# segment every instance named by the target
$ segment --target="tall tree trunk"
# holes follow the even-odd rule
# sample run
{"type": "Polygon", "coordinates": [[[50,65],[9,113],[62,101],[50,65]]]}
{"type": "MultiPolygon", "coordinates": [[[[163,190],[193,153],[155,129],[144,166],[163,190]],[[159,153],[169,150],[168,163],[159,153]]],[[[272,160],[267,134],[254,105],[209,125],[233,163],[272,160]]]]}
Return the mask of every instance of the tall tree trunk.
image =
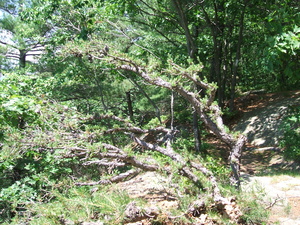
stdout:
{"type": "MultiPolygon", "coordinates": [[[[186,39],[188,56],[192,59],[194,63],[197,63],[197,56],[196,58],[197,48],[195,43],[195,39],[194,39],[190,30],[188,21],[184,11],[182,7],[182,3],[178,0],[172,0],[173,4],[178,14],[179,23],[183,29],[184,31],[185,37],[186,39]]],[[[202,152],[201,145],[201,136],[199,128],[198,115],[198,114],[194,111],[192,115],[193,117],[193,125],[194,143],[195,151],[200,153],[202,152]]],[[[197,90],[197,86],[195,84],[195,90],[197,90]]]]}
{"type": "Polygon", "coordinates": [[[211,24],[212,33],[213,37],[214,49],[214,64],[212,65],[214,69],[214,73],[218,86],[217,94],[218,102],[220,107],[223,108],[224,102],[224,93],[225,95],[224,84],[225,80],[222,71],[223,48],[223,44],[221,40],[223,39],[224,33],[224,23],[220,17],[219,13],[223,13],[224,11],[224,1],[219,1],[218,3],[214,1],[214,10],[215,8],[214,14],[215,12],[214,20],[213,24],[211,24]]]}
{"type": "Polygon", "coordinates": [[[195,41],[192,35],[189,27],[189,23],[185,13],[182,7],[182,2],[181,4],[180,0],[172,0],[174,6],[177,12],[178,16],[179,23],[182,28],[183,28],[187,44],[188,57],[189,56],[195,63],[197,60],[196,56],[197,50],[197,48],[195,44],[195,41]]]}
{"type": "Polygon", "coordinates": [[[229,104],[230,110],[230,111],[234,111],[235,107],[234,104],[236,83],[238,67],[241,56],[241,49],[243,38],[244,21],[244,17],[246,6],[248,1],[246,0],[245,0],[243,8],[240,19],[239,28],[239,34],[236,52],[236,55],[235,60],[233,64],[233,72],[231,81],[230,106],[229,104]]]}
{"type": "Polygon", "coordinates": [[[212,66],[212,70],[211,70],[213,73],[211,77],[213,77],[213,81],[216,81],[218,86],[217,95],[219,105],[222,109],[223,106],[224,98],[224,91],[223,87],[224,87],[223,83],[224,81],[221,70],[222,60],[222,43],[217,39],[220,39],[216,36],[214,36],[214,53],[212,66]]]}
{"type": "Polygon", "coordinates": [[[219,14],[220,13],[224,12],[224,1],[214,1],[214,17],[211,19],[209,15],[205,9],[204,2],[205,1],[202,1],[198,3],[202,10],[204,14],[205,20],[210,27],[213,40],[213,54],[210,71],[210,82],[217,82],[218,87],[217,94],[218,101],[219,105],[222,109],[223,105],[224,99],[224,77],[222,76],[222,72],[221,68],[222,64],[222,59],[223,55],[221,38],[223,35],[224,29],[224,25],[223,21],[221,21],[219,14]]]}

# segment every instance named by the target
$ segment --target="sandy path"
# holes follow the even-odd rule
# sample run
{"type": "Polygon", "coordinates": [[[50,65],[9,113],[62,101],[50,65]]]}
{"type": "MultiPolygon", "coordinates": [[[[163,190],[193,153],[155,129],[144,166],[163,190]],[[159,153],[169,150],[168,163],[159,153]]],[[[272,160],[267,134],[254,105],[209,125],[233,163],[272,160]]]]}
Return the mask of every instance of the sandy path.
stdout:
{"type": "Polygon", "coordinates": [[[244,113],[241,119],[235,127],[235,131],[240,131],[248,137],[249,143],[244,153],[242,160],[242,170],[244,179],[242,188],[246,191],[253,188],[262,195],[266,195],[263,198],[266,205],[270,204],[270,212],[269,225],[277,224],[282,225],[300,225],[300,173],[294,172],[294,176],[284,175],[273,175],[276,174],[291,174],[290,170],[300,171],[299,166],[294,163],[284,161],[280,153],[280,149],[278,145],[281,135],[279,128],[283,118],[286,113],[289,106],[300,106],[300,101],[299,91],[294,96],[264,103],[263,107],[258,107],[244,113]]]}

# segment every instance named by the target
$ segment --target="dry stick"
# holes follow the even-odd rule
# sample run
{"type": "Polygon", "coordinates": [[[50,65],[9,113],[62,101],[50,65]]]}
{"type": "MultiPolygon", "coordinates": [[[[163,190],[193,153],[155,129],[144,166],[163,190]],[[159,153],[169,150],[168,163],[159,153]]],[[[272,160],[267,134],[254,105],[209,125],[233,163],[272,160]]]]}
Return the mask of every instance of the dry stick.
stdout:
{"type": "Polygon", "coordinates": [[[126,164],[121,162],[107,162],[100,160],[95,160],[93,161],[88,161],[82,164],[83,166],[94,165],[104,166],[111,167],[122,167],[126,166],[126,164]]]}
{"type": "Polygon", "coordinates": [[[266,210],[272,208],[277,202],[282,200],[284,198],[282,198],[277,195],[276,200],[275,198],[273,202],[269,204],[269,206],[265,208],[266,210]]]}
{"type": "Polygon", "coordinates": [[[82,182],[75,183],[75,185],[80,186],[88,186],[101,185],[105,185],[113,183],[116,183],[122,181],[127,178],[130,177],[138,175],[141,171],[140,169],[134,170],[136,169],[133,169],[115,176],[111,178],[105,180],[101,180],[96,182],[86,182],[80,183],[82,182]]]}
{"type": "Polygon", "coordinates": [[[170,127],[172,131],[174,128],[173,126],[174,122],[174,93],[172,89],[171,94],[171,103],[170,101],[171,107],[171,124],[170,127]]]}
{"type": "Polygon", "coordinates": [[[103,147],[109,150],[113,150],[116,152],[110,153],[112,152],[104,153],[99,153],[95,154],[95,157],[97,157],[101,159],[106,158],[112,158],[121,160],[127,164],[131,165],[146,171],[155,171],[159,169],[159,166],[157,165],[148,164],[141,162],[133,156],[130,156],[120,149],[112,145],[103,143],[103,147]]]}

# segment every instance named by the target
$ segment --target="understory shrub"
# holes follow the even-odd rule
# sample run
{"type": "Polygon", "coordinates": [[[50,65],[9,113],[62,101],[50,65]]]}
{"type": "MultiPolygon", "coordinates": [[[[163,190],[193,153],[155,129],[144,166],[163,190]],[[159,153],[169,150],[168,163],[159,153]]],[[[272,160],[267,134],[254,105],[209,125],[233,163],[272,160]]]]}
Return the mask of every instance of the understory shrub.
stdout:
{"type": "Polygon", "coordinates": [[[284,120],[281,128],[283,132],[283,137],[280,143],[280,147],[284,148],[283,154],[286,160],[293,160],[297,162],[300,162],[300,106],[296,106],[292,107],[292,105],[289,109],[289,113],[284,120]]]}

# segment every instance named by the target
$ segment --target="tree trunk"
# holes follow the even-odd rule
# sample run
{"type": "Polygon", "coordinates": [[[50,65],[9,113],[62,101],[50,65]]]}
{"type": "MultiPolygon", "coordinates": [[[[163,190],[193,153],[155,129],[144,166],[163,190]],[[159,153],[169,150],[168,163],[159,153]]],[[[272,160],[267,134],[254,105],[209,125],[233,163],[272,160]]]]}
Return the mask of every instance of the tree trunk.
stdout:
{"type": "Polygon", "coordinates": [[[184,11],[182,7],[182,2],[181,4],[180,0],[172,0],[174,6],[178,14],[179,23],[182,28],[183,28],[187,45],[188,56],[195,62],[197,61],[196,55],[197,51],[197,47],[196,47],[194,38],[193,38],[190,30],[188,25],[189,25],[187,18],[184,11]]]}
{"type": "Polygon", "coordinates": [[[198,119],[198,115],[196,111],[194,109],[193,116],[193,125],[194,141],[195,151],[199,153],[202,153],[201,144],[201,134],[199,128],[198,119]]]}
{"type": "Polygon", "coordinates": [[[222,109],[223,105],[224,98],[223,81],[224,80],[222,77],[221,67],[222,61],[222,44],[217,39],[219,38],[215,37],[214,38],[214,52],[212,68],[213,74],[211,77],[213,77],[213,81],[216,81],[218,86],[217,95],[219,105],[222,109]]]}
{"type": "Polygon", "coordinates": [[[223,37],[224,28],[224,24],[219,17],[219,13],[225,12],[224,11],[224,1],[218,2],[219,3],[214,2],[214,17],[211,19],[209,15],[205,9],[205,7],[203,4],[204,1],[198,4],[201,8],[204,14],[206,23],[209,24],[210,27],[213,40],[213,55],[211,64],[210,77],[210,82],[217,82],[218,87],[217,94],[218,101],[219,105],[222,109],[223,105],[224,99],[224,77],[222,76],[222,72],[221,70],[223,53],[222,50],[222,46],[221,37],[223,37]]]}
{"type": "Polygon", "coordinates": [[[237,46],[235,61],[233,65],[233,73],[231,81],[231,87],[230,102],[230,106],[229,104],[230,111],[234,111],[235,107],[234,104],[235,93],[236,83],[237,76],[238,66],[241,56],[241,49],[243,38],[244,21],[244,17],[247,1],[245,1],[243,9],[241,14],[239,28],[239,36],[237,46]]]}
{"type": "Polygon", "coordinates": [[[20,53],[19,58],[19,67],[21,68],[25,68],[26,64],[26,59],[27,51],[25,50],[19,50],[20,53]]]}
{"type": "Polygon", "coordinates": [[[127,92],[126,93],[126,99],[128,108],[128,112],[130,117],[130,120],[134,123],[135,123],[134,119],[133,110],[131,96],[130,91],[129,91],[127,92]]]}
{"type": "MultiPolygon", "coordinates": [[[[190,30],[188,21],[182,7],[182,3],[178,0],[174,0],[172,1],[175,7],[178,14],[179,22],[184,31],[185,36],[187,44],[187,48],[188,56],[192,59],[194,63],[197,63],[197,56],[196,58],[197,49],[194,38],[193,37],[190,30]]],[[[193,115],[193,127],[194,141],[195,151],[199,153],[201,153],[201,135],[199,129],[198,118],[198,114],[194,111],[192,117],[193,115]]],[[[196,84],[195,87],[196,91],[197,89],[196,84]]]]}
{"type": "Polygon", "coordinates": [[[247,140],[245,136],[241,135],[236,142],[234,146],[232,146],[232,149],[229,158],[230,164],[232,171],[232,177],[231,175],[230,181],[231,185],[237,188],[241,187],[240,186],[240,170],[241,156],[242,150],[247,140]]]}

